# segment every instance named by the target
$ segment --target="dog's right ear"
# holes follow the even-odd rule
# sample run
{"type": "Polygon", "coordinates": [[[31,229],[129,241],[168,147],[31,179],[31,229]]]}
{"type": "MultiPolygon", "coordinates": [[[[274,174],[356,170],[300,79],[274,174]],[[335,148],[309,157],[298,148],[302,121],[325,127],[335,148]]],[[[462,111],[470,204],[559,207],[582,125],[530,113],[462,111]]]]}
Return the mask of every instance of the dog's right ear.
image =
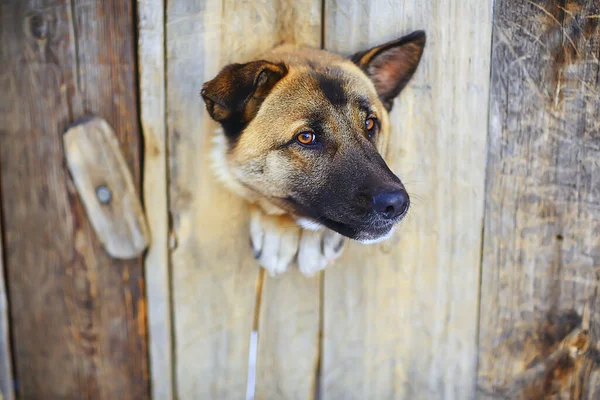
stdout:
{"type": "Polygon", "coordinates": [[[221,123],[228,138],[236,138],[257,113],[261,104],[278,81],[286,75],[288,71],[284,63],[276,64],[263,60],[240,64],[231,64],[222,69],[215,78],[205,83],[201,92],[210,116],[216,121],[221,123]]]}

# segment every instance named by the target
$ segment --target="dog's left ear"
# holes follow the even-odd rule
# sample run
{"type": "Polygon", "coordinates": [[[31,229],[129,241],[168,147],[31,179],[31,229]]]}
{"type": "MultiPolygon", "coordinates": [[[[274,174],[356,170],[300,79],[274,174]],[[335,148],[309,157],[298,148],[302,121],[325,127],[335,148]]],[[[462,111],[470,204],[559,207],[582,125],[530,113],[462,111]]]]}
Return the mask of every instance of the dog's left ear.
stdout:
{"type": "Polygon", "coordinates": [[[401,38],[370,49],[366,51],[355,54],[351,59],[356,64],[370,77],[374,84],[380,99],[389,112],[392,107],[394,98],[398,95],[412,77],[418,66],[426,41],[426,36],[424,31],[416,31],[401,38]]]}

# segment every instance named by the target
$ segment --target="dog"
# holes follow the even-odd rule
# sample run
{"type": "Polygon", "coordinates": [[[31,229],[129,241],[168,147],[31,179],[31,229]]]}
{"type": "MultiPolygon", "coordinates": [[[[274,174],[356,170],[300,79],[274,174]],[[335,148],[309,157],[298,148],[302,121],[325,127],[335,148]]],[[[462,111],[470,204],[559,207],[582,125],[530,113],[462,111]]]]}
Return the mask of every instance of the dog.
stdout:
{"type": "Polygon", "coordinates": [[[219,123],[222,128],[216,134],[212,158],[215,175],[226,187],[250,203],[250,232],[251,244],[259,263],[273,275],[283,272],[295,261],[303,274],[311,275],[322,269],[341,254],[346,238],[365,243],[376,243],[390,237],[396,224],[408,213],[410,198],[401,180],[391,171],[382,157],[390,132],[389,112],[395,99],[413,76],[419,64],[427,40],[424,31],[416,32],[356,54],[349,58],[322,50],[282,44],[253,61],[228,65],[213,79],[204,84],[201,93],[210,117],[219,123]]]}

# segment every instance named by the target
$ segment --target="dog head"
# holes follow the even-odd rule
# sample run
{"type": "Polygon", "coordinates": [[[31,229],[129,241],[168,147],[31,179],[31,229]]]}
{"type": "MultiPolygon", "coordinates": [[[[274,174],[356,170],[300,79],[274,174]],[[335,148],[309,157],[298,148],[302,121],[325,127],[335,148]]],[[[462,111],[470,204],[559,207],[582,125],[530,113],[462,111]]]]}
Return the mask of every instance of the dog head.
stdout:
{"type": "Polygon", "coordinates": [[[390,132],[388,116],[394,100],[409,81],[418,66],[425,43],[425,32],[419,31],[399,39],[356,54],[350,59],[320,50],[287,46],[278,47],[258,61],[228,65],[212,80],[205,83],[201,93],[211,117],[222,125],[224,139],[217,155],[223,180],[239,194],[252,201],[291,214],[304,229],[317,228],[323,225],[347,237],[364,242],[378,241],[389,236],[395,224],[406,215],[411,201],[401,181],[389,168],[379,153],[390,132]]]}

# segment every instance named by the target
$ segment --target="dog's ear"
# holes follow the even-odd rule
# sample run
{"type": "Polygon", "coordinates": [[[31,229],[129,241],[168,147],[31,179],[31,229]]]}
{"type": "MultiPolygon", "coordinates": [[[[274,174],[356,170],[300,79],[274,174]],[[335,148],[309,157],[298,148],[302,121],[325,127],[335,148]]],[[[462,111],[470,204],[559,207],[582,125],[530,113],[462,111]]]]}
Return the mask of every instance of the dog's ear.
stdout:
{"type": "Polygon", "coordinates": [[[221,123],[227,136],[231,138],[239,134],[257,113],[260,106],[276,83],[287,74],[287,67],[283,64],[276,64],[261,60],[242,64],[232,64],[223,68],[215,78],[205,83],[201,92],[210,116],[216,121],[221,123]]]}
{"type": "Polygon", "coordinates": [[[426,36],[424,31],[416,31],[401,38],[356,54],[352,57],[352,61],[356,64],[370,77],[374,84],[380,99],[389,112],[392,107],[394,99],[406,85],[416,70],[422,55],[426,40],[426,36]]]}

